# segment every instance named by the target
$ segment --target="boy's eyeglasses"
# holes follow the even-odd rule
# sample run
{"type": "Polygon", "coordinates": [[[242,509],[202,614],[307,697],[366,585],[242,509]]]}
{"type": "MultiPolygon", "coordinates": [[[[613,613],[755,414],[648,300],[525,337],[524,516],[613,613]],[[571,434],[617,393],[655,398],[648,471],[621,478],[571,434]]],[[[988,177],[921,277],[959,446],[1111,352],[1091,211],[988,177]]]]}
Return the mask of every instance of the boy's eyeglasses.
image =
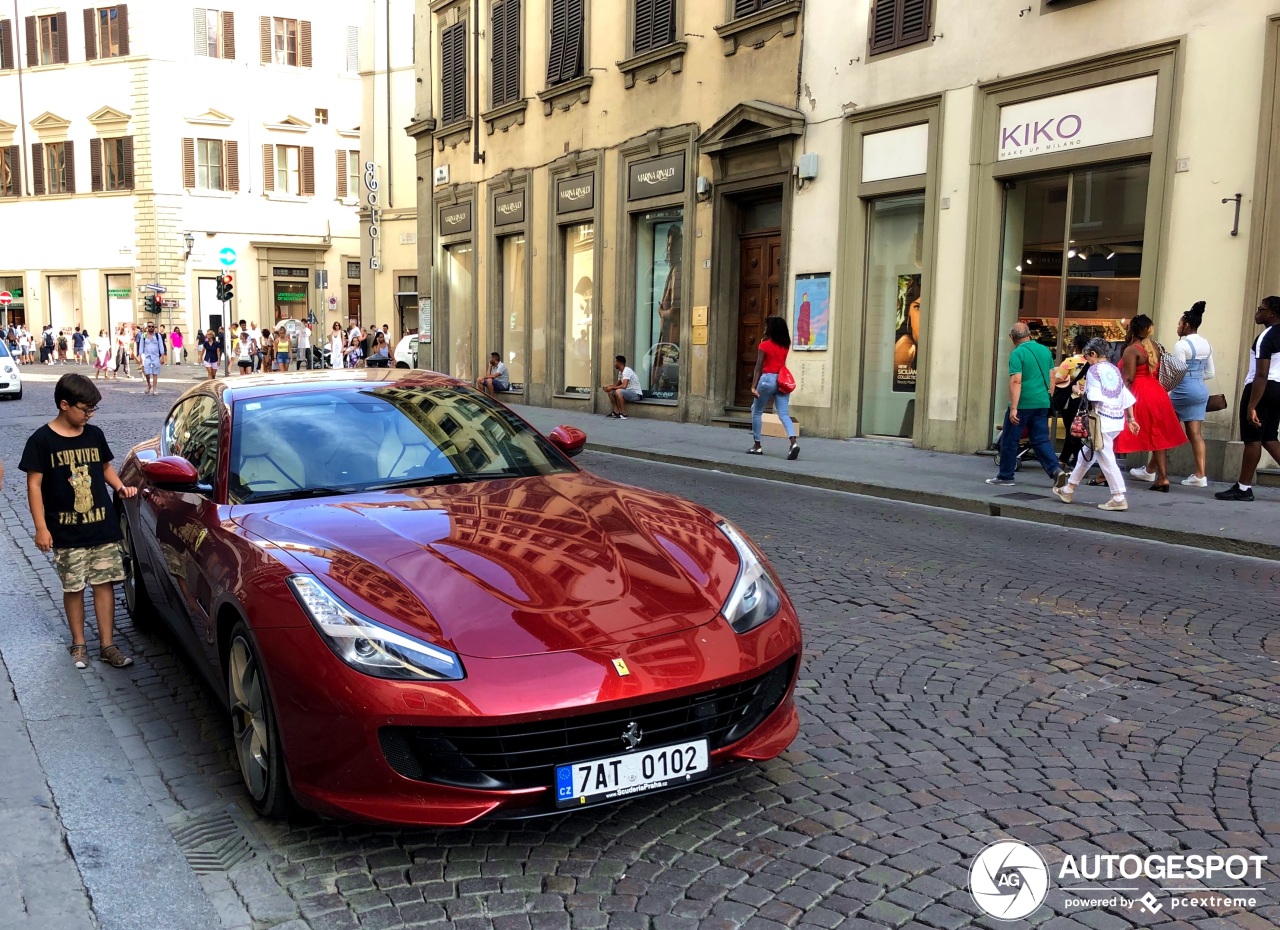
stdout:
{"type": "Polygon", "coordinates": [[[99,409],[99,405],[85,406],[80,404],[76,404],[75,407],[83,413],[91,416],[99,409]]]}

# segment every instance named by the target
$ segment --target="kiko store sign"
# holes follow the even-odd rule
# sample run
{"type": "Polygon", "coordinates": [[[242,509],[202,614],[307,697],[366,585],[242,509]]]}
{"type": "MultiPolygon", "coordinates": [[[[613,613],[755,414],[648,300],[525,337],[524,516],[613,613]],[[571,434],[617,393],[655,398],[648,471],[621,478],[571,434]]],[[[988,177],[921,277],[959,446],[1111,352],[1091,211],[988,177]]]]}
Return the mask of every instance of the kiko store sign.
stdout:
{"type": "Polygon", "coordinates": [[[1002,107],[1000,114],[997,162],[1149,137],[1153,134],[1158,77],[1153,75],[1002,107]]]}

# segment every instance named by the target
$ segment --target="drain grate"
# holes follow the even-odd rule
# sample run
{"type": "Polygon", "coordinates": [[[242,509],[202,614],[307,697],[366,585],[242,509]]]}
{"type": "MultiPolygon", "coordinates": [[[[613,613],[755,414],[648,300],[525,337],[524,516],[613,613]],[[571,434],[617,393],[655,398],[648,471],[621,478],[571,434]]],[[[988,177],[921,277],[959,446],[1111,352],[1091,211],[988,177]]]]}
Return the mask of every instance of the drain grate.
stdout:
{"type": "Polygon", "coordinates": [[[193,871],[198,874],[209,874],[227,871],[239,863],[252,857],[254,852],[247,837],[229,809],[219,809],[184,820],[171,828],[174,838],[193,871]]]}
{"type": "Polygon", "coordinates": [[[1013,492],[1009,493],[997,495],[1000,498],[1022,501],[1049,500],[1048,498],[1042,495],[1025,492],[1013,492]]]}

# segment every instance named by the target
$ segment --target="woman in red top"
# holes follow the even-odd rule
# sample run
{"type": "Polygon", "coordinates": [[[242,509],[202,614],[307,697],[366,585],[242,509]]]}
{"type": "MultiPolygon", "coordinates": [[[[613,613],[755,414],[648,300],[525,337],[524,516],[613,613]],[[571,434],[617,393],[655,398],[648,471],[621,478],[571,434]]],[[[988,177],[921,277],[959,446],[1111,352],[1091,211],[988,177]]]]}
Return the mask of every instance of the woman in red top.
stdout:
{"type": "Polygon", "coordinates": [[[1130,321],[1128,331],[1128,344],[1122,355],[1120,366],[1126,383],[1137,401],[1133,409],[1133,415],[1140,428],[1137,434],[1122,432],[1115,441],[1116,453],[1151,452],[1155,472],[1155,481],[1148,489],[1169,492],[1166,452],[1188,441],[1168,395],[1157,376],[1160,358],[1159,350],[1150,337],[1154,322],[1147,316],[1139,314],[1130,321]]]}
{"type": "Polygon", "coordinates": [[[772,400],[775,412],[780,419],[790,441],[789,460],[796,460],[799,455],[799,447],[793,424],[789,415],[789,395],[777,392],[778,375],[785,363],[791,343],[789,331],[785,320],[779,316],[770,316],[765,319],[765,338],[760,342],[753,380],[752,428],[754,444],[747,454],[762,455],[761,440],[761,421],[766,405],[772,400]]]}

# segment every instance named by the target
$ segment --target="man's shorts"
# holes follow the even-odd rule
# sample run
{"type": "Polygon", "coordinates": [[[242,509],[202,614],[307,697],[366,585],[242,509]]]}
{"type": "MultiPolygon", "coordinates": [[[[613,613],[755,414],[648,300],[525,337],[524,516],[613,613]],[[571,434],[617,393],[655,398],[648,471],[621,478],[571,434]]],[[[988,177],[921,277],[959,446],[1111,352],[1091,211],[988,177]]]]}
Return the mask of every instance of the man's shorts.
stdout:
{"type": "Polygon", "coordinates": [[[508,392],[510,389],[510,385],[509,381],[495,379],[492,383],[493,389],[497,392],[508,392]]]}
{"type": "Polygon", "coordinates": [[[629,402],[634,402],[639,401],[642,397],[642,391],[638,389],[622,389],[619,393],[622,398],[629,402]]]}
{"type": "Polygon", "coordinates": [[[1241,400],[1239,417],[1242,443],[1254,443],[1276,441],[1280,438],[1280,382],[1268,381],[1256,410],[1258,417],[1261,422],[1261,428],[1253,426],[1247,415],[1247,405],[1253,389],[1252,383],[1246,385],[1241,400]]]}
{"type": "Polygon", "coordinates": [[[65,593],[77,593],[83,591],[87,585],[91,586],[119,582],[125,578],[121,544],[114,542],[91,547],[67,548],[54,550],[54,564],[65,593]]]}
{"type": "Polygon", "coordinates": [[[143,371],[144,375],[155,376],[159,375],[161,366],[158,358],[144,356],[142,363],[143,371]]]}

